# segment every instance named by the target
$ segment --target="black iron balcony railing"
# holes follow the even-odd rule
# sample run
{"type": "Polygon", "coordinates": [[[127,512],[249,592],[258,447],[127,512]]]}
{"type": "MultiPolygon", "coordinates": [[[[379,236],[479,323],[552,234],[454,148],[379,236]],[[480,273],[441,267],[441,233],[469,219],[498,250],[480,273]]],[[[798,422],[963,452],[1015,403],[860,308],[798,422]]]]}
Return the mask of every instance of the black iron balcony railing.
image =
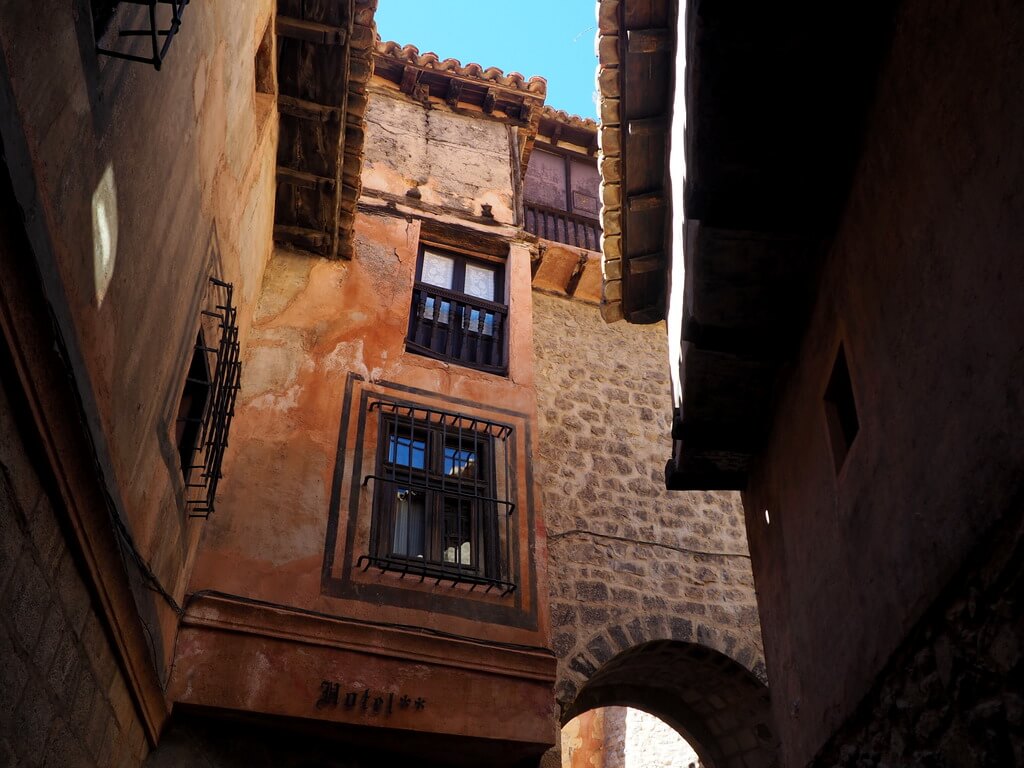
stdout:
{"type": "Polygon", "coordinates": [[[145,17],[142,21],[130,10],[125,11],[129,19],[142,22],[143,26],[139,28],[122,29],[117,32],[117,37],[130,40],[145,39],[149,44],[149,55],[96,46],[97,53],[129,61],[151,64],[156,70],[160,70],[172,43],[181,26],[183,12],[190,0],[107,0],[100,10],[102,18],[93,20],[103,26],[114,17],[118,5],[126,6],[142,6],[145,10],[137,15],[145,17]]]}
{"type": "Polygon", "coordinates": [[[601,227],[598,220],[527,201],[524,205],[525,211],[525,229],[539,237],[577,247],[596,251],[600,250],[601,227]]]}
{"type": "Polygon", "coordinates": [[[506,306],[420,282],[414,285],[412,308],[407,344],[409,350],[428,356],[461,364],[493,373],[503,374],[507,373],[507,320],[508,310],[506,306]]]}

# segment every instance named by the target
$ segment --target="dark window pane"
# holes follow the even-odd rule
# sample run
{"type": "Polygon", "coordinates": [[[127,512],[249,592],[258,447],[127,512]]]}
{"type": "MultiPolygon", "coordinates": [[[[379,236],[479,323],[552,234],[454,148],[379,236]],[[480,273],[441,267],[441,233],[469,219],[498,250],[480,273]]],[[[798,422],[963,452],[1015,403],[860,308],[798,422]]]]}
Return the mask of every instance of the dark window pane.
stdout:
{"type": "Polygon", "coordinates": [[[470,566],[474,563],[472,540],[472,501],[455,497],[444,497],[444,508],[443,558],[445,562],[465,566],[470,566]]]}
{"type": "Polygon", "coordinates": [[[424,469],[426,461],[426,446],[424,440],[402,436],[391,435],[388,456],[388,463],[419,469],[424,469]]]}

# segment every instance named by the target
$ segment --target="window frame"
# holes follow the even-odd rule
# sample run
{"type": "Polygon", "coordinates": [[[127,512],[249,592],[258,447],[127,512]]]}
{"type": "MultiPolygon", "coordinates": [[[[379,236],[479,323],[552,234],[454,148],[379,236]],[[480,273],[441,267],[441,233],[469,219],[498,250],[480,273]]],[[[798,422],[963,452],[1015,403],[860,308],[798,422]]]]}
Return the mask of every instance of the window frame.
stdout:
{"type": "Polygon", "coordinates": [[[361,557],[359,564],[420,577],[420,582],[427,579],[486,586],[487,593],[498,587],[506,595],[516,588],[510,577],[513,528],[511,518],[515,505],[499,496],[499,452],[505,461],[505,494],[509,493],[509,468],[512,427],[490,423],[473,417],[378,400],[369,406],[379,414],[374,475],[368,476],[374,480],[368,555],[361,557]],[[407,542],[406,552],[397,551],[396,538],[402,491],[422,494],[422,555],[411,551],[407,542]],[[452,479],[447,469],[448,450],[474,453],[476,469],[472,477],[452,479]],[[453,560],[445,558],[453,532],[447,528],[446,512],[453,501],[458,516],[453,560]],[[402,461],[392,447],[397,440],[410,439],[408,462],[402,461]],[[466,506],[471,527],[468,536],[462,537],[460,512],[466,506]],[[415,442],[423,444],[422,468],[415,459],[415,442]],[[470,543],[470,562],[462,562],[461,557],[466,540],[470,543]],[[505,518],[504,537],[502,531],[502,514],[505,518]]]}
{"type": "Polygon", "coordinates": [[[508,374],[509,324],[509,308],[507,292],[507,260],[467,252],[431,243],[421,243],[418,252],[406,334],[406,351],[486,372],[504,376],[508,374]],[[428,252],[454,260],[451,287],[447,288],[423,282],[424,259],[428,252]],[[482,299],[465,292],[466,270],[469,265],[486,268],[494,273],[494,300],[482,299]],[[480,358],[480,346],[494,345],[493,351],[485,360],[467,359],[465,344],[476,341],[475,358],[480,358]],[[421,300],[424,293],[434,294],[446,308],[438,310],[432,319],[424,318],[424,312],[433,309],[433,303],[427,305],[421,300]],[[468,322],[462,313],[463,305],[472,305],[472,314],[468,322]],[[426,344],[422,339],[424,327],[431,329],[426,344]],[[479,325],[479,332],[472,329],[474,324],[479,325]]]}

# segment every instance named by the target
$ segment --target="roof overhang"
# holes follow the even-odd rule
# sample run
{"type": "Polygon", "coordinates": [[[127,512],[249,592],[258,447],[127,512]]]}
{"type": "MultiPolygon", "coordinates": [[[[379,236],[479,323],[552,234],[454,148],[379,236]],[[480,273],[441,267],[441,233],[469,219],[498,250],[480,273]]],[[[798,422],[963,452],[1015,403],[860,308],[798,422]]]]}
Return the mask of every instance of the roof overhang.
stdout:
{"type": "Polygon", "coordinates": [[[276,16],[278,104],[280,124],[274,240],[296,248],[332,258],[352,256],[355,209],[360,194],[366,100],[366,86],[372,74],[372,51],[376,35],[374,22],[377,0],[345,0],[312,6],[297,0],[280,0],[276,16]]]}
{"type": "Polygon", "coordinates": [[[706,0],[685,1],[682,24],[675,24],[670,0],[599,0],[599,47],[606,244],[604,309],[606,318],[639,321],[668,317],[672,367],[678,365],[672,455],[665,472],[669,489],[742,489],[769,432],[776,385],[786,363],[792,359],[806,321],[815,274],[843,209],[881,57],[888,42],[894,1],[866,4],[849,0],[817,4],[723,3],[706,0]],[[674,135],[684,141],[686,179],[681,194],[684,209],[683,256],[673,263],[657,254],[668,253],[672,234],[648,212],[633,211],[632,199],[654,190],[653,164],[668,165],[666,133],[645,127],[672,115],[671,72],[677,27],[685,33],[685,139],[678,125],[674,135]],[[672,30],[672,40],[649,33],[654,26],[672,30]],[[667,308],[657,300],[672,285],[667,308]]]}
{"type": "Polygon", "coordinates": [[[604,279],[601,309],[606,322],[624,319],[634,323],[651,323],[665,318],[672,212],[669,175],[669,139],[673,98],[677,11],[675,0],[598,0],[598,84],[600,100],[600,157],[603,240],[602,244],[604,279]]]}
{"type": "Polygon", "coordinates": [[[683,264],[674,265],[672,305],[669,341],[678,340],[677,410],[673,422],[673,455],[666,468],[666,483],[670,489],[743,489],[754,458],[761,452],[771,429],[776,387],[787,363],[794,358],[813,298],[814,279],[844,207],[881,58],[889,38],[892,3],[838,2],[789,5],[744,2],[741,9],[708,0],[689,0],[686,10],[686,179],[684,193],[685,232],[683,264]]]}

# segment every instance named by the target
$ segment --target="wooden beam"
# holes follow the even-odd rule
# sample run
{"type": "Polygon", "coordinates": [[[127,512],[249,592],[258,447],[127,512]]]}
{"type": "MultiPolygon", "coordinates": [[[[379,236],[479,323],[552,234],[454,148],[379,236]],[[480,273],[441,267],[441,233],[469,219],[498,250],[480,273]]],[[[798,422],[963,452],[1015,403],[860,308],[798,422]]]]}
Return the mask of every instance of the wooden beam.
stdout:
{"type": "Polygon", "coordinates": [[[658,191],[628,196],[627,206],[630,213],[649,211],[664,208],[666,203],[663,193],[658,191]]]}
{"type": "Polygon", "coordinates": [[[673,35],[672,30],[665,28],[641,29],[627,30],[627,53],[650,54],[670,51],[673,45],[673,35]]]}
{"type": "Polygon", "coordinates": [[[630,136],[640,136],[663,135],[669,132],[670,126],[670,122],[668,117],[658,117],[654,118],[646,118],[630,120],[628,124],[628,132],[630,136]]]}
{"type": "Polygon", "coordinates": [[[302,119],[314,120],[326,123],[336,123],[340,122],[341,109],[334,107],[328,106],[284,95],[278,95],[278,107],[280,112],[302,119]]]}
{"type": "Polygon", "coordinates": [[[347,37],[347,29],[278,15],[276,19],[276,32],[280,36],[326,45],[340,46],[345,44],[347,37]]]}
{"type": "Polygon", "coordinates": [[[496,93],[492,88],[488,88],[483,101],[483,112],[490,115],[494,110],[496,99],[496,93]]]}
{"type": "Polygon", "coordinates": [[[445,100],[449,107],[454,109],[461,97],[463,86],[461,82],[453,78],[449,80],[448,88],[446,93],[445,100]]]}
{"type": "Polygon", "coordinates": [[[330,234],[324,231],[295,226],[275,225],[274,230],[274,241],[288,243],[316,253],[327,253],[330,249],[332,239],[330,234]]]}
{"type": "Polygon", "coordinates": [[[402,77],[400,85],[400,90],[407,95],[412,95],[415,87],[419,79],[420,71],[411,66],[405,66],[402,73],[402,77]]]}
{"type": "Polygon", "coordinates": [[[665,262],[664,255],[661,253],[647,255],[630,258],[625,260],[626,268],[630,276],[645,274],[664,270],[665,262]]]}
{"type": "Polygon", "coordinates": [[[283,183],[302,188],[313,189],[329,194],[333,194],[336,188],[336,181],[330,178],[319,176],[303,171],[279,165],[277,169],[277,182],[283,183]]]}

